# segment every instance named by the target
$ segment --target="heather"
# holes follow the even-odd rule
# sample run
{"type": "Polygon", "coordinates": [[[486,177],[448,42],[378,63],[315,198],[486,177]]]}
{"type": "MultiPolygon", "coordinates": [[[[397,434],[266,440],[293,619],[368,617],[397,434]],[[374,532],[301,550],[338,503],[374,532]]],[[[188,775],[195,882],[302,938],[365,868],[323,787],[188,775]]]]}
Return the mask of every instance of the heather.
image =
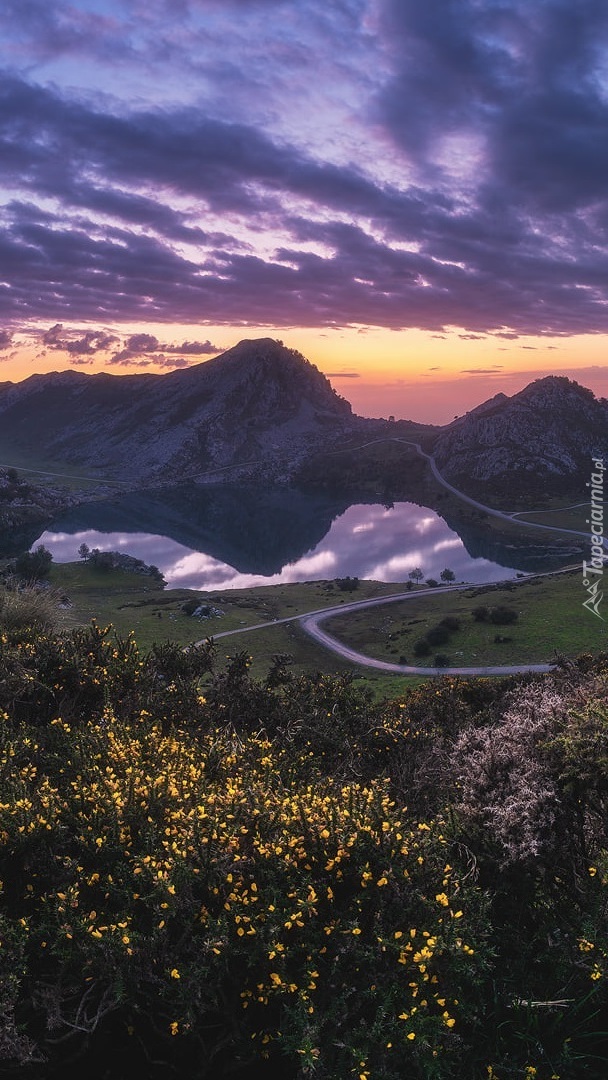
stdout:
{"type": "Polygon", "coordinates": [[[97,625],[62,635],[10,621],[0,632],[0,1064],[3,1074],[31,1078],[87,1073],[93,1077],[314,1077],[324,1080],[604,1077],[608,1060],[606,1021],[607,936],[608,663],[583,657],[545,677],[471,681],[443,678],[381,704],[344,676],[293,674],[286,657],[277,656],[265,678],[253,678],[248,655],[219,656],[211,643],[186,653],[169,642],[141,652],[136,642],[97,625]]]}

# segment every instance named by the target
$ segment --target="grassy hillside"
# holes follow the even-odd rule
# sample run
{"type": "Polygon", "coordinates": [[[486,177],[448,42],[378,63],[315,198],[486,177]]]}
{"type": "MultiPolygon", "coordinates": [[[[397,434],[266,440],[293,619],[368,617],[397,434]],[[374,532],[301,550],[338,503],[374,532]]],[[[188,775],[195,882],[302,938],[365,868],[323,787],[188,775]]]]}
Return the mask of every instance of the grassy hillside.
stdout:
{"type": "MultiPolygon", "coordinates": [[[[413,590],[407,600],[333,617],[324,625],[334,636],[367,655],[388,661],[428,666],[437,652],[446,656],[452,666],[512,664],[553,661],[556,653],[574,657],[582,652],[596,653],[607,647],[606,625],[581,606],[586,596],[579,570],[537,579],[524,579],[502,586],[472,586],[470,590],[436,594],[425,586],[413,590]],[[414,645],[445,618],[458,619],[459,627],[444,644],[434,646],[429,654],[416,658],[414,645]],[[504,605],[518,612],[514,625],[495,625],[491,621],[475,622],[474,609],[504,605]]],[[[150,579],[121,571],[104,574],[84,564],[53,565],[49,581],[71,601],[60,617],[65,628],[88,624],[93,617],[125,634],[133,629],[142,647],[170,639],[184,645],[196,640],[317,609],[404,591],[404,584],[361,581],[355,592],[343,592],[332,582],[312,582],[205,593],[158,588],[150,579]],[[196,602],[222,612],[209,618],[197,618],[185,613],[196,602]]],[[[222,654],[245,649],[253,654],[255,673],[265,672],[275,653],[290,653],[297,671],[325,670],[355,671],[382,689],[396,691],[395,676],[376,676],[371,668],[355,668],[316,644],[293,622],[218,639],[222,654]]]]}
{"type": "Polygon", "coordinates": [[[525,579],[508,586],[483,586],[436,596],[429,590],[403,602],[332,617],[323,626],[335,637],[364,654],[380,659],[428,667],[435,654],[442,654],[450,666],[503,665],[553,661],[556,655],[574,656],[582,652],[598,653],[608,647],[608,625],[581,606],[588,596],[582,584],[581,570],[574,570],[567,574],[556,574],[546,578],[525,579]],[[434,644],[426,655],[416,656],[416,645],[446,618],[458,622],[458,628],[450,632],[445,641],[434,644]],[[491,612],[497,607],[505,607],[516,613],[516,621],[511,624],[492,623],[491,612]],[[476,622],[475,612],[485,606],[491,617],[476,622]]]}

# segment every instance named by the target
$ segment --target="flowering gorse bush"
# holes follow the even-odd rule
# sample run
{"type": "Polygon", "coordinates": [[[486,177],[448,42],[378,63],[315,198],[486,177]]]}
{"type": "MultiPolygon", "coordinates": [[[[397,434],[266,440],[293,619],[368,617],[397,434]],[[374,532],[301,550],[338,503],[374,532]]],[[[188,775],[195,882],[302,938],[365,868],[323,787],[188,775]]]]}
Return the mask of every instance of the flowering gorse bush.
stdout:
{"type": "Polygon", "coordinates": [[[0,1059],[7,1072],[28,1066],[32,1077],[62,1073],[73,1059],[91,1075],[228,1076],[377,1080],[538,1077],[601,1077],[608,1058],[599,1016],[606,1007],[608,857],[600,819],[606,793],[605,676],[600,666],[592,678],[594,705],[585,705],[580,672],[527,683],[440,680],[399,700],[376,704],[344,678],[294,676],[280,657],[264,680],[251,678],[249,657],[240,653],[215,673],[212,645],[187,653],[168,643],[141,655],[135,642],[96,626],[61,637],[31,632],[0,636],[0,1059]],[[568,821],[572,836],[556,858],[568,821]],[[589,794],[582,800],[578,763],[589,794]]]}

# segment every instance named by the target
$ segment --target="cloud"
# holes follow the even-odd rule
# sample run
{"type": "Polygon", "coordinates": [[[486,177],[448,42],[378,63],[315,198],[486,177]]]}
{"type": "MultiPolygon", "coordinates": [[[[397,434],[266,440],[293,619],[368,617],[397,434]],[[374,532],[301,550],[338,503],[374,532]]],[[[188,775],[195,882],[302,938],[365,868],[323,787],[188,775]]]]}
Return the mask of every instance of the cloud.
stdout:
{"type": "MultiPolygon", "coordinates": [[[[2,25],[14,60],[0,77],[0,183],[9,194],[2,210],[0,316],[4,321],[104,323],[297,326],[421,328],[442,339],[446,328],[462,328],[462,340],[608,331],[608,109],[602,51],[608,37],[608,10],[602,2],[449,0],[383,0],[371,6],[352,0],[329,6],[313,0],[294,6],[278,0],[244,0],[114,5],[95,15],[76,4],[10,0],[2,25]],[[281,97],[295,73],[328,102],[325,110],[310,114],[281,97]],[[179,72],[205,69],[204,28],[213,44],[225,43],[192,93],[179,72]],[[80,89],[73,89],[60,62],[94,56],[97,64],[79,64],[80,89]],[[267,52],[267,66],[239,64],[249,34],[253,56],[267,52]],[[322,50],[311,81],[311,42],[322,50]],[[276,6],[282,16],[276,23],[259,17],[276,6]],[[336,83],[328,82],[331,55],[336,83]]],[[[208,355],[218,351],[209,341],[164,342],[154,336],[154,345],[115,340],[114,362],[208,355]]],[[[108,342],[91,331],[60,331],[46,346],[80,358],[108,349],[108,342]]]]}
{"type": "Polygon", "coordinates": [[[494,365],[494,366],[487,368],[460,369],[461,373],[473,375],[479,375],[477,374],[488,375],[493,374],[497,372],[502,369],[504,365],[494,365]]]}
{"type": "MultiPolygon", "coordinates": [[[[109,365],[138,366],[151,366],[173,368],[189,366],[188,356],[215,355],[222,350],[209,341],[188,341],[181,343],[162,343],[153,335],[145,332],[129,335],[122,339],[118,333],[108,329],[85,330],[66,326],[61,323],[56,323],[35,335],[45,348],[65,353],[72,365],[80,366],[91,363],[94,356],[98,353],[115,349],[111,356],[105,358],[109,365]]],[[[12,344],[12,334],[7,331],[0,331],[0,349],[7,348],[12,344]]],[[[25,326],[22,332],[27,333],[25,326]]]]}
{"type": "Polygon", "coordinates": [[[13,339],[12,332],[5,330],[0,330],[0,350],[4,350],[10,348],[12,344],[13,339]]]}
{"type": "Polygon", "coordinates": [[[194,341],[192,342],[186,341],[181,344],[165,345],[163,347],[167,352],[178,353],[184,355],[214,355],[222,351],[221,347],[217,346],[207,340],[203,342],[194,341]]]}
{"type": "Polygon", "coordinates": [[[188,366],[190,362],[184,358],[188,355],[206,355],[219,353],[220,349],[212,344],[209,340],[202,342],[185,342],[181,345],[161,343],[155,336],[147,333],[139,333],[126,338],[122,348],[111,357],[110,364],[127,364],[133,361],[138,357],[145,355],[150,359],[150,354],[154,354],[153,361],[155,365],[174,368],[188,366]],[[179,354],[174,356],[159,355],[164,353],[179,354]]]}
{"type": "Polygon", "coordinates": [[[356,372],[328,372],[330,373],[325,373],[327,378],[361,378],[360,373],[356,372]]]}
{"type": "Polygon", "coordinates": [[[108,349],[119,340],[116,335],[105,330],[86,331],[70,329],[66,329],[61,323],[57,323],[41,334],[42,343],[49,348],[63,351],[75,357],[94,354],[108,349]]]}

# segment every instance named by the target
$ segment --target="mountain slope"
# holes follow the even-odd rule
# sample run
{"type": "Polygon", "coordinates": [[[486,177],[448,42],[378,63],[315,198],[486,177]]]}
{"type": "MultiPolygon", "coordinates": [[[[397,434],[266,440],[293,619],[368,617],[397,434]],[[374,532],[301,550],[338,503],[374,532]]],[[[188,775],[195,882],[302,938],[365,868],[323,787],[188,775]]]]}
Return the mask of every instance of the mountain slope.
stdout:
{"type": "Polygon", "coordinates": [[[240,475],[281,479],[312,450],[331,444],[335,436],[355,426],[350,405],[337,395],[326,378],[301,355],[270,339],[246,340],[213,360],[165,375],[116,376],[107,374],[89,375],[73,371],[33,376],[22,383],[0,386],[0,423],[3,438],[41,458],[49,458],[97,471],[99,475],[119,476],[149,483],[200,477],[231,465],[230,480],[240,475]],[[235,466],[253,461],[256,467],[240,470],[235,466]]]}
{"type": "Polygon", "coordinates": [[[434,447],[434,455],[438,466],[447,479],[469,492],[481,491],[509,494],[523,490],[528,493],[578,491],[583,500],[594,457],[608,458],[608,402],[603,399],[597,400],[591,391],[562,376],[550,376],[535,381],[509,399],[500,395],[450,424],[439,436],[434,447]]]}

